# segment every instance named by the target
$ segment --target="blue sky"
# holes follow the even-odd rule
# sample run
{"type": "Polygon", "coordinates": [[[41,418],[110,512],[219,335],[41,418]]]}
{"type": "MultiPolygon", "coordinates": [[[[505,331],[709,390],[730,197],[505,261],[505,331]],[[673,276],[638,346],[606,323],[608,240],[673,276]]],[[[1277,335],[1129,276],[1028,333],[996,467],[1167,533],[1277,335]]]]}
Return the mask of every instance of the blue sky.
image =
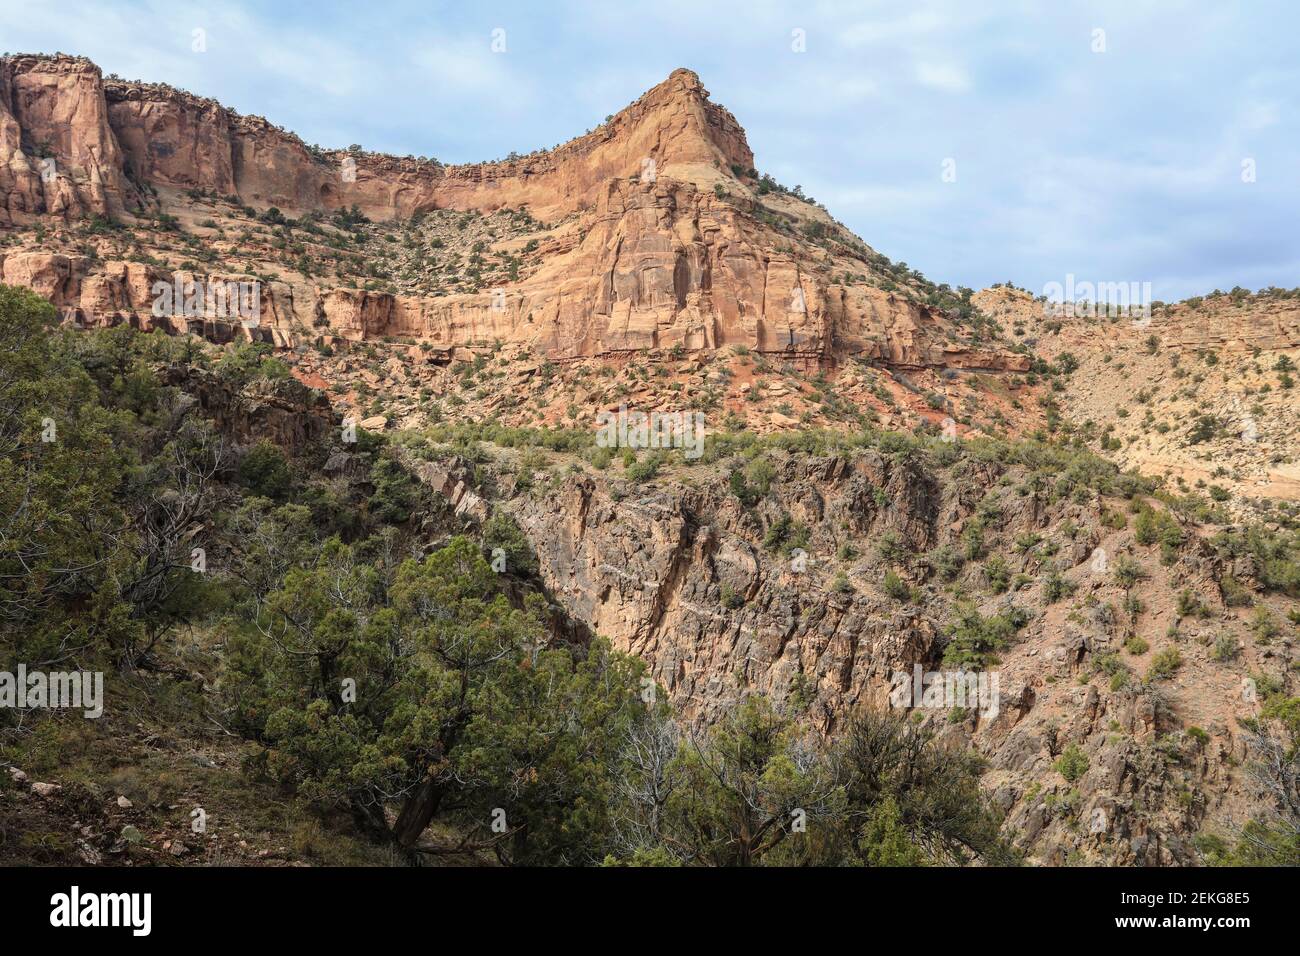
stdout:
{"type": "Polygon", "coordinates": [[[470,162],[554,145],[595,126],[680,66],[690,67],[745,126],[758,168],[818,199],[874,248],[941,281],[978,287],[1007,279],[1036,291],[1073,273],[1079,281],[1151,281],[1156,298],[1169,300],[1220,288],[1300,285],[1300,18],[1293,0],[1240,3],[947,0],[943,2],[563,2],[227,3],[0,0],[0,47],[13,52],[69,52],[90,56],[108,73],[170,83],[265,117],[315,142],[470,162]],[[195,29],[205,30],[206,52],[192,50],[195,29]],[[494,30],[504,30],[505,52],[492,52],[494,30]],[[1245,161],[1254,161],[1255,182],[1242,181],[1245,161]]]}

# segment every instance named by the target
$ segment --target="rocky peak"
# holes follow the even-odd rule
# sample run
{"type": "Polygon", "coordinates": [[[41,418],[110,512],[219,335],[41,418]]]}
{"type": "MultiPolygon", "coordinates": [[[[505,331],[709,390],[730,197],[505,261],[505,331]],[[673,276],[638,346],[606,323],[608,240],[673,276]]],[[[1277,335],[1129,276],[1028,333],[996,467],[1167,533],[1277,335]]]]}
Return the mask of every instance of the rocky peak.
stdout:
{"type": "Polygon", "coordinates": [[[56,225],[55,234],[0,251],[0,279],[39,288],[74,323],[194,331],[220,343],[247,336],[290,349],[398,339],[445,351],[491,339],[520,346],[553,361],[624,357],[657,349],[684,352],[745,348],[805,367],[839,367],[851,355],[909,369],[1024,370],[1027,360],[984,344],[943,310],[923,303],[912,278],[880,273],[889,264],[818,207],[756,175],[752,152],[737,118],[711,100],[698,74],[681,68],[591,131],[557,147],[490,163],[449,166],[428,159],[316,148],[261,117],[243,116],[217,102],[167,86],[107,78],[87,59],[23,57],[5,59],[0,80],[0,225],[56,225]],[[154,283],[231,281],[261,276],[259,321],[152,313],[154,283]],[[400,255],[404,289],[373,270],[400,255]],[[372,232],[336,212],[355,207],[377,225],[372,232]],[[477,216],[498,224],[467,239],[466,226],[477,216]],[[108,228],[88,231],[83,221],[97,215],[118,220],[108,228]],[[435,237],[421,223],[428,217],[448,226],[435,237]],[[43,180],[41,158],[49,158],[55,175],[43,180]]]}
{"type": "Polygon", "coordinates": [[[647,151],[647,156],[666,166],[701,164],[729,169],[734,165],[746,170],[753,168],[753,155],[748,145],[743,128],[728,110],[712,102],[698,75],[689,69],[678,68],[663,82],[651,89],[610,121],[616,135],[654,137],[655,147],[647,151]]]}

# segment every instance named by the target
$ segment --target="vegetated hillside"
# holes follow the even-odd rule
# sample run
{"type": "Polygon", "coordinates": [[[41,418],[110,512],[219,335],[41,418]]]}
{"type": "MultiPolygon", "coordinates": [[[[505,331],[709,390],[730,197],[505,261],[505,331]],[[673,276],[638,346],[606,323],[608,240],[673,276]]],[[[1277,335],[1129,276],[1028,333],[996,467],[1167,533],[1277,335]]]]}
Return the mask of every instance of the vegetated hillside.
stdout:
{"type": "Polygon", "coordinates": [[[803,863],[1040,862],[1183,863],[1290,858],[1295,844],[1252,775],[1261,752],[1294,734],[1294,654],[1298,578],[1296,516],[1276,514],[1273,528],[1238,526],[1213,502],[1168,494],[1079,448],[997,440],[951,441],[874,430],[714,434],[699,461],[596,447],[588,431],[445,425],[348,442],[339,416],[265,351],[118,330],[53,331],[51,309],[25,291],[0,289],[5,364],[3,605],[5,661],[106,671],[105,716],[3,710],[3,856],[8,862],[198,862],[803,863]],[[999,671],[1000,708],[889,708],[890,673],[917,665],[999,671]],[[39,441],[48,419],[58,424],[58,441],[39,441]]]}
{"type": "MultiPolygon", "coordinates": [[[[708,365],[742,348],[798,375],[835,377],[853,357],[874,367],[879,385],[910,413],[953,417],[962,429],[1034,423],[1008,399],[1006,378],[1029,368],[1026,350],[1013,348],[971,303],[971,290],[939,285],[875,252],[806,196],[759,173],[736,118],[711,101],[695,73],[681,69],[597,128],[560,147],[500,162],[455,168],[427,160],[312,148],[266,122],[167,87],[107,79],[86,59],[15,55],[0,64],[0,159],[13,173],[0,181],[0,277],[50,297],[66,321],[88,326],[123,324],[194,332],[216,341],[259,340],[290,350],[303,371],[347,392],[358,385],[354,345],[424,381],[473,350],[500,349],[521,376],[552,367],[569,396],[544,412],[553,417],[572,406],[588,418],[596,409],[566,367],[596,359],[609,364],[682,356],[708,365]],[[261,308],[256,323],[218,314],[156,314],[155,282],[259,281],[261,308]]],[[[752,409],[737,396],[734,411],[769,427],[804,417],[803,401],[775,402],[786,410],[752,409]]],[[[714,382],[680,382],[682,400],[704,400],[714,382]]],[[[813,409],[818,423],[834,418],[813,409]]]]}
{"type": "Polygon", "coordinates": [[[0,858],[9,862],[587,864],[1245,863],[1295,860],[1295,651],[1300,547],[1294,469],[1295,292],[1229,293],[1152,309],[1151,317],[1050,318],[1039,299],[1010,287],[953,290],[875,252],[808,197],[759,173],[739,123],[683,69],[590,132],[554,149],[472,166],[311,146],[268,122],[166,86],[107,78],[84,58],[22,56],[0,59],[0,280],[0,668],[104,670],[105,715],[0,708],[0,858]],[[703,455],[599,446],[596,413],[622,408],[705,416],[703,455]],[[896,675],[914,669],[998,678],[997,707],[891,699],[896,675]],[[252,317],[158,307],[157,284],[257,282],[259,311],[252,317]]]}
{"type": "Polygon", "coordinates": [[[1297,364],[1300,360],[1300,290],[1268,289],[1252,294],[1243,289],[1195,297],[1177,304],[1153,303],[1149,316],[1105,313],[1055,316],[1045,310],[1045,303],[1019,290],[1000,288],[977,293],[973,300],[1055,366],[1075,369],[1058,393],[1060,409],[1082,429],[1092,447],[1105,452],[1123,465],[1168,478],[1178,490],[1210,494],[1236,511],[1247,509],[1265,515],[1273,501],[1292,502],[1300,498],[1300,400],[1295,389],[1297,364]]]}

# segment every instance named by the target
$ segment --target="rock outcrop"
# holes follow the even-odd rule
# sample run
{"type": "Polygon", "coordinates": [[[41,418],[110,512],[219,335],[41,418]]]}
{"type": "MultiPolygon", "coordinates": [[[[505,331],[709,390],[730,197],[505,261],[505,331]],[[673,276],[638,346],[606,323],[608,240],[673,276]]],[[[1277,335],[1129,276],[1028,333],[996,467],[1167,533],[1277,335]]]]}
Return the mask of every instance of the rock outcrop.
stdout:
{"type": "Polygon", "coordinates": [[[102,75],[96,65],[82,58],[25,56],[0,60],[0,225],[10,225],[46,215],[68,218],[121,215],[138,196],[125,175],[124,156],[111,125],[102,75]]]}
{"type": "Polygon", "coordinates": [[[160,369],[161,382],[180,388],[185,410],[196,410],[216,427],[224,437],[241,447],[268,440],[293,456],[308,456],[323,461],[332,437],[336,434],[337,416],[323,392],[305,386],[293,378],[274,380],[257,378],[247,382],[233,382],[213,372],[195,366],[173,365],[160,369]]]}
{"type": "Polygon", "coordinates": [[[718,475],[633,486],[584,473],[567,475],[546,495],[511,493],[509,479],[489,481],[532,544],[545,589],[570,618],[644,660],[683,718],[707,726],[747,693],[760,692],[805,714],[822,733],[833,737],[854,709],[898,706],[889,696],[896,672],[953,670],[943,662],[952,622],[936,612],[951,578],[986,618],[1016,608],[1026,622],[998,652],[996,708],[906,705],[944,737],[982,752],[990,763],[985,785],[1008,815],[1007,830],[1038,862],[1059,864],[1078,859],[1121,865],[1186,865],[1198,858],[1191,839],[1207,820],[1224,821],[1243,805],[1237,772],[1246,745],[1237,723],[1254,712],[1239,684],[1264,657],[1223,663],[1184,620],[1180,676],[1168,683],[1111,680],[1108,673],[1135,652],[1123,649],[1127,625],[1111,613],[1124,592],[1091,562],[1096,549],[1135,555],[1152,573],[1139,588],[1152,633],[1176,616],[1169,596],[1182,587],[1217,617],[1204,633],[1244,632],[1248,622],[1223,604],[1213,583],[1226,569],[1212,547],[1192,537],[1168,568],[1155,559],[1155,548],[1136,547],[1132,533],[1103,526],[1100,503],[999,494],[997,527],[979,525],[989,551],[1010,554],[1011,571],[1032,578],[1059,567],[1075,599],[1060,603],[1029,587],[995,595],[982,585],[978,567],[940,573],[933,557],[922,557],[903,573],[913,597],[903,601],[883,594],[880,581],[891,564],[863,543],[889,540],[904,554],[932,556],[958,552],[988,490],[1021,476],[1017,468],[971,461],[944,473],[905,457],[867,451],[852,456],[779,458],[771,491],[752,509],[743,507],[718,475]],[[1069,782],[1055,769],[1061,752],[1072,745],[1089,754],[1088,770],[1069,782]],[[774,545],[773,527],[801,529],[798,550],[774,545]],[[1028,538],[1050,540],[1055,558],[1011,547],[1028,538]]]}
{"type": "Polygon", "coordinates": [[[259,117],[240,115],[218,104],[163,85],[109,81],[104,96],[113,132],[123,145],[132,174],[140,181],[240,195],[246,201],[294,212],[355,206],[373,219],[401,218],[434,208],[483,209],[530,207],[538,216],[552,220],[592,206],[608,180],[648,174],[711,182],[719,168],[752,167],[754,161],[740,126],[728,111],[710,102],[698,76],[688,70],[679,70],[595,131],[556,149],[496,163],[447,166],[432,160],[317,149],[259,117]]]}
{"type": "Polygon", "coordinates": [[[874,254],[811,203],[760,197],[744,132],[730,112],[712,102],[695,73],[680,69],[595,130],[556,149],[494,163],[448,167],[431,160],[320,150],[265,121],[169,87],[102,78],[97,67],[82,58],[23,56],[5,59],[0,77],[0,224],[184,212],[194,195],[235,196],[242,203],[296,215],[355,208],[374,220],[400,219],[434,210],[521,210],[542,221],[569,223],[562,238],[549,240],[539,267],[516,282],[476,293],[430,296],[328,286],[307,278],[262,283],[257,322],[155,314],[153,283],[230,278],[29,248],[7,255],[1,276],[47,294],[71,321],[94,326],[121,322],[199,332],[219,342],[244,337],[290,346],[331,339],[352,341],[398,336],[446,349],[485,340],[518,341],[556,360],[660,348],[709,349],[735,345],[813,365],[832,365],[854,353],[898,366],[1024,370],[1028,359],[992,348],[974,349],[959,343],[946,316],[883,284],[835,282],[836,274],[867,276],[874,254]]]}

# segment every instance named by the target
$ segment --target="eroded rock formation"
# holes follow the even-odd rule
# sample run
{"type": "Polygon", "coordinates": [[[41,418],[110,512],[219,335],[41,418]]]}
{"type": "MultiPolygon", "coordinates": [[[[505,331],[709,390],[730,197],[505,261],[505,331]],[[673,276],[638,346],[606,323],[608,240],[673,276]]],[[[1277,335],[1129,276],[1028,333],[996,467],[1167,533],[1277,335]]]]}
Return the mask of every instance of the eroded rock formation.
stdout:
{"type": "MultiPolygon", "coordinates": [[[[316,149],[271,124],[170,87],[103,79],[97,66],[81,58],[23,56],[6,59],[0,72],[0,225],[151,214],[184,207],[189,189],[299,215],[354,207],[375,220],[397,219],[436,209],[475,210],[521,209],[544,221],[569,223],[562,236],[549,241],[539,268],[515,283],[470,294],[423,296],[322,285],[311,279],[264,282],[258,322],[223,321],[221,316],[168,317],[165,328],[197,330],[221,342],[242,336],[289,346],[322,340],[403,337],[445,348],[486,340],[521,342],[555,360],[655,348],[710,349],[733,344],[823,365],[859,353],[899,366],[1024,369],[1024,357],[960,344],[944,315],[874,284],[837,284],[835,274],[870,274],[873,253],[814,205],[789,200],[775,212],[760,200],[745,134],[730,112],[712,102],[695,73],[681,69],[595,130],[558,148],[498,163],[448,167],[434,161],[316,149]],[[836,231],[851,241],[831,247],[812,240],[836,231]]],[[[156,325],[154,282],[227,279],[146,265],[28,249],[4,257],[3,280],[36,287],[77,323],[156,325]]]]}

